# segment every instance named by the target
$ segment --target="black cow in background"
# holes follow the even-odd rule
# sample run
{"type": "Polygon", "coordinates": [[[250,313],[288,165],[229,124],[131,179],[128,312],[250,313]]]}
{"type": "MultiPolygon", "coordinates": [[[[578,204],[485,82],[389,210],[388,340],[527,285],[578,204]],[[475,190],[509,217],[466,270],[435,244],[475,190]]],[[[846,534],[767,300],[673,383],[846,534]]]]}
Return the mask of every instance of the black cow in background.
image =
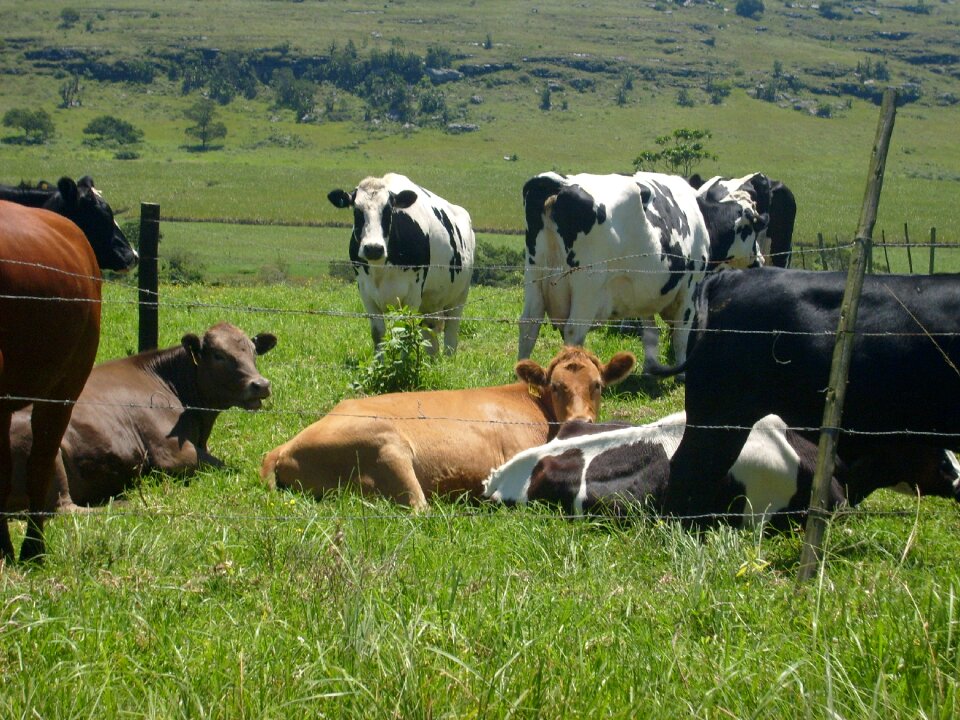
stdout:
{"type": "MultiPolygon", "coordinates": [[[[671,463],[670,484],[664,508],[674,515],[695,515],[705,509],[705,496],[721,481],[738,456],[754,423],[769,413],[781,416],[789,426],[816,438],[822,420],[845,274],[766,268],[744,271],[728,271],[708,278],[697,301],[697,317],[687,361],[671,369],[654,368],[654,374],[667,375],[685,371],[687,427],[671,463]]],[[[865,278],[856,327],[838,450],[841,461],[854,468],[878,462],[893,463],[931,447],[957,450],[960,439],[960,274],[926,276],[872,275],[865,278]]],[[[927,494],[951,494],[960,500],[960,488],[955,484],[927,494]]],[[[913,483],[911,463],[904,462],[903,481],[913,483]]]]}
{"type": "Polygon", "coordinates": [[[61,177],[55,189],[44,182],[35,187],[0,185],[0,199],[31,207],[42,208],[58,213],[75,223],[85,235],[93,248],[101,269],[124,272],[135,266],[139,258],[115,220],[113,210],[96,188],[92,177],[86,175],[76,182],[68,177],[61,177]]]}

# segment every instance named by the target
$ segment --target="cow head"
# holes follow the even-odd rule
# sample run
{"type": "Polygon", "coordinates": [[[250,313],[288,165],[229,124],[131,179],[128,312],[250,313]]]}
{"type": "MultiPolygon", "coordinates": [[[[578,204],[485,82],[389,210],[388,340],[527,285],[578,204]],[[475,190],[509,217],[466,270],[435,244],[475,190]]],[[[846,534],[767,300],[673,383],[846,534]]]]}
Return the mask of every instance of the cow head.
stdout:
{"type": "Polygon", "coordinates": [[[137,264],[139,257],[116,222],[113,210],[94,186],[94,180],[89,176],[84,176],[77,183],[65,176],[59,180],[56,191],[46,203],[44,207],[65,216],[73,222],[83,231],[94,251],[99,265],[101,269],[125,272],[137,264]]]}
{"type": "Polygon", "coordinates": [[[579,347],[566,346],[550,363],[546,369],[529,359],[519,361],[514,368],[517,377],[528,384],[531,393],[546,400],[553,408],[556,421],[561,423],[570,420],[596,421],[599,413],[601,393],[603,388],[620,382],[630,374],[636,363],[636,357],[630,352],[618,352],[604,365],[594,354],[579,347]]]}
{"type": "Polygon", "coordinates": [[[255,360],[256,356],[262,355],[275,347],[277,340],[274,335],[267,333],[260,334],[251,339],[239,329],[227,323],[220,323],[207,330],[202,339],[194,334],[183,335],[182,342],[197,368],[196,372],[198,391],[207,408],[224,409],[234,406],[249,410],[258,410],[262,405],[262,400],[270,396],[270,382],[257,371],[255,360]]]}
{"type": "Polygon", "coordinates": [[[351,248],[351,260],[374,264],[384,264],[388,259],[388,244],[395,211],[408,209],[418,200],[418,194],[412,190],[404,190],[398,193],[391,192],[381,178],[365,178],[351,194],[339,189],[331,191],[328,195],[328,199],[334,206],[342,209],[354,207],[354,221],[351,248]]]}
{"type": "Polygon", "coordinates": [[[769,222],[769,214],[759,212],[754,194],[744,187],[731,190],[717,177],[700,186],[697,195],[697,201],[707,227],[710,240],[710,267],[716,269],[756,267],[765,263],[761,248],[761,240],[764,236],[769,222]]]}

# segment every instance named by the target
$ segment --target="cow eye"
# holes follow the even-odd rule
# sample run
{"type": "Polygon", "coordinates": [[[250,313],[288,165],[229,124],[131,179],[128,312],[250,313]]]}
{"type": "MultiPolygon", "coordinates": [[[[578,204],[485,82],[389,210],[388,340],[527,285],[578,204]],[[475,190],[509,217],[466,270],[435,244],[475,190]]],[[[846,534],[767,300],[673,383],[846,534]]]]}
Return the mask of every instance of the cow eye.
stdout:
{"type": "Polygon", "coordinates": [[[219,351],[213,351],[213,359],[217,362],[224,362],[227,360],[227,356],[223,352],[219,351]]]}

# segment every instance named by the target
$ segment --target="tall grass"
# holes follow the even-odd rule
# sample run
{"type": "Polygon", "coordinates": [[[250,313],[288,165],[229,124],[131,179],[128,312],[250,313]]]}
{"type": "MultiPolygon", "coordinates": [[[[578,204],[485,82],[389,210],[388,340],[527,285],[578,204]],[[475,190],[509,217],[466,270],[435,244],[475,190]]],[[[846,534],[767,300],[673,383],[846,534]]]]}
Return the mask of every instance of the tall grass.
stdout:
{"type": "MultiPolygon", "coordinates": [[[[880,493],[865,504],[870,513],[835,522],[827,539],[827,563],[816,583],[795,585],[799,535],[768,536],[726,529],[693,536],[673,525],[640,518],[625,524],[568,520],[537,506],[513,511],[442,500],[418,516],[381,500],[343,492],[321,501],[266,490],[257,476],[260,456],[324,413],[346,393],[359,365],[372,355],[365,318],[327,314],[359,310],[355,288],[330,279],[303,284],[243,287],[162,286],[161,345],[176,343],[181,335],[225,318],[253,333],[268,329],[279,335],[278,347],[258,361],[275,392],[261,413],[230,411],[219,419],[210,446],[228,465],[184,482],[158,475],[96,514],[59,516],[48,522],[49,555],[42,566],[6,566],[0,576],[0,713],[4,717],[425,717],[601,716],[623,717],[953,717],[958,707],[957,516],[953,503],[880,493]]],[[[515,315],[520,293],[478,286],[473,292],[457,357],[435,359],[428,369],[433,387],[462,387],[508,382],[517,325],[483,319],[515,315]]],[[[632,382],[605,397],[603,415],[638,421],[681,407],[682,390],[632,382]]],[[[123,355],[136,346],[134,291],[125,283],[107,286],[101,359],[123,355]]],[[[602,356],[638,343],[610,331],[593,331],[587,343],[602,356]]],[[[545,361],[558,345],[557,335],[548,332],[536,349],[545,361]]]]}

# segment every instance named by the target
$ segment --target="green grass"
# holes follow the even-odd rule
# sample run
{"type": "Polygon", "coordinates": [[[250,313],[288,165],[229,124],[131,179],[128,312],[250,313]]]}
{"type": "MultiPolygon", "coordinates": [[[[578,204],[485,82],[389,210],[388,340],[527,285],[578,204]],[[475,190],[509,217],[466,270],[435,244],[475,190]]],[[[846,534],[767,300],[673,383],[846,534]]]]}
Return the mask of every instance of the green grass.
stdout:
{"type": "MultiPolygon", "coordinates": [[[[320,501],[267,490],[258,478],[259,458],[349,394],[349,382],[372,353],[356,290],[336,281],[319,279],[295,285],[161,287],[161,345],[226,318],[250,332],[273,331],[280,344],[258,362],[275,394],[260,413],[226,412],[214,430],[210,448],[228,463],[225,470],[203,472],[188,483],[154,475],[122,501],[93,514],[56,517],[48,523],[49,555],[42,566],[7,566],[0,576],[0,716],[13,718],[130,717],[613,717],[953,717],[960,711],[957,601],[960,524],[954,502],[878,493],[864,505],[867,512],[831,525],[823,575],[803,587],[795,583],[801,537],[718,530],[697,538],[671,525],[642,520],[622,526],[566,520],[540,507],[508,511],[442,501],[417,517],[385,501],[343,493],[320,501]]],[[[474,289],[458,354],[429,365],[431,387],[468,387],[509,381],[516,340],[516,323],[484,319],[513,317],[519,310],[520,290],[474,289]]],[[[631,379],[625,389],[605,393],[603,417],[642,422],[682,407],[682,390],[667,382],[661,389],[631,379]]],[[[100,359],[125,355],[136,346],[135,291],[126,284],[108,284],[100,359]]],[[[604,358],[635,341],[602,329],[591,333],[587,343],[604,358]]],[[[544,362],[559,344],[552,331],[538,343],[536,357],[544,362]]]]}

